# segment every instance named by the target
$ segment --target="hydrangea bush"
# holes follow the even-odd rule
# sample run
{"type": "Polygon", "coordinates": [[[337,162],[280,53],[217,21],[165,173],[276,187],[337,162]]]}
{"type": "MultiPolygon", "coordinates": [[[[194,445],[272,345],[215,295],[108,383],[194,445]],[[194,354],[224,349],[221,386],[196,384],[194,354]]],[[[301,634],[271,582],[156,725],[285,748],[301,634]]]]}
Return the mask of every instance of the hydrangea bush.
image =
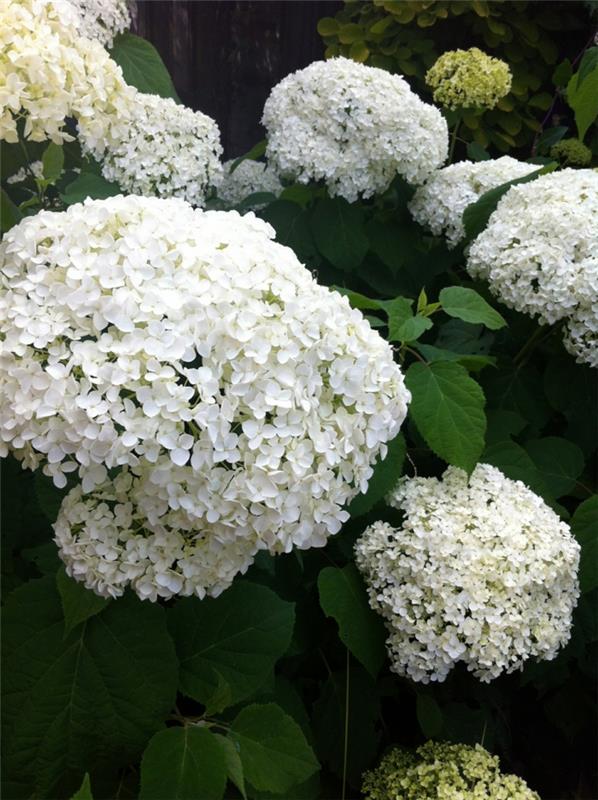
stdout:
{"type": "MultiPolygon", "coordinates": [[[[426,63],[438,107],[417,95],[417,82],[364,61],[359,25],[338,31],[351,56],[313,62],[274,85],[262,111],[267,140],[223,163],[217,124],[199,110],[182,106],[158,52],[128,31],[131,7],[120,0],[0,0],[0,108],[2,241],[0,245],[0,443],[3,485],[4,797],[248,800],[478,800],[580,800],[594,796],[597,484],[598,232],[594,89],[598,80],[598,48],[562,55],[558,126],[546,119],[535,146],[509,155],[464,145],[462,127],[482,118],[487,127],[519,88],[520,64],[473,49],[433,55],[426,63]]],[[[423,23],[444,5],[408,1],[401,7],[423,23]]],[[[368,35],[385,42],[388,13],[375,20],[368,35]]]]}

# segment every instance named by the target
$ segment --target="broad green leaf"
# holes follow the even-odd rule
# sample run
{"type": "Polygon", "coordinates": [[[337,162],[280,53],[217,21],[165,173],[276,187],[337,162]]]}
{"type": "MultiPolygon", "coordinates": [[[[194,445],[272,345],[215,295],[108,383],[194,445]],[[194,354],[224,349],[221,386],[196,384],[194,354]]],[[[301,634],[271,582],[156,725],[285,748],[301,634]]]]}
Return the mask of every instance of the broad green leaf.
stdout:
{"type": "Polygon", "coordinates": [[[354,272],[360,265],[369,247],[369,242],[365,232],[362,212],[359,207],[350,204],[342,198],[338,197],[333,199],[320,199],[314,209],[311,219],[311,227],[316,245],[323,256],[335,267],[345,272],[354,272]]]}
{"type": "Polygon", "coordinates": [[[439,348],[467,355],[486,355],[490,350],[494,342],[495,335],[481,325],[475,325],[453,318],[440,326],[437,340],[435,344],[439,348]]]}
{"type": "Polygon", "coordinates": [[[555,69],[552,75],[552,83],[558,88],[564,88],[567,84],[572,76],[572,66],[569,59],[565,58],[555,69]]]}
{"type": "Polygon", "coordinates": [[[588,129],[598,116],[598,47],[591,47],[584,54],[578,72],[572,76],[568,84],[566,93],[567,101],[574,112],[579,139],[583,141],[588,129]]]}
{"type": "Polygon", "coordinates": [[[416,712],[419,725],[422,732],[427,739],[432,739],[438,737],[443,727],[443,714],[438,704],[432,695],[418,692],[416,702],[416,712]]]}
{"type": "Polygon", "coordinates": [[[511,410],[499,409],[491,409],[487,411],[487,425],[486,440],[487,446],[500,442],[509,441],[512,436],[517,436],[526,426],[526,420],[519,414],[511,410]]]}
{"type": "Polygon", "coordinates": [[[376,300],[354,291],[338,286],[330,287],[348,298],[351,307],[361,310],[375,310],[382,309],[383,305],[382,301],[376,300]]]}
{"type": "Polygon", "coordinates": [[[51,524],[55,522],[63,499],[67,492],[69,487],[65,489],[60,489],[55,486],[53,480],[38,470],[34,474],[34,481],[37,500],[40,508],[51,524]]]}
{"type": "Polygon", "coordinates": [[[321,607],[326,615],[335,619],[338,625],[340,638],[357,659],[362,663],[375,679],[386,658],[385,644],[386,636],[384,625],[380,617],[370,608],[364,583],[356,567],[351,563],[342,568],[332,567],[323,568],[318,577],[318,587],[321,607]]]}
{"type": "Polygon", "coordinates": [[[453,286],[441,290],[439,297],[442,308],[449,316],[458,318],[468,323],[481,324],[492,330],[500,329],[506,325],[506,320],[475,291],[469,288],[453,286]]]}
{"type": "Polygon", "coordinates": [[[217,598],[207,598],[200,602],[194,598],[181,598],[168,612],[168,624],[175,643],[180,662],[179,688],[185,694],[204,704],[211,701],[223,680],[230,689],[230,706],[250,696],[264,683],[278,659],[284,654],[291,640],[294,622],[294,605],[282,600],[271,590],[263,586],[244,581],[239,581],[217,598]]]}
{"type": "Polygon", "coordinates": [[[584,468],[584,457],[582,451],[573,443],[559,437],[546,437],[527,442],[525,446],[551,494],[556,498],[562,497],[574,489],[577,479],[581,474],[584,468]]]}
{"type": "Polygon", "coordinates": [[[216,675],[217,683],[216,687],[212,695],[205,701],[206,713],[211,716],[221,712],[232,704],[232,696],[231,689],[229,685],[218,671],[214,669],[214,674],[216,675]]]}
{"type": "Polygon", "coordinates": [[[296,203],[286,200],[276,200],[260,212],[260,216],[272,225],[276,232],[276,241],[291,248],[302,263],[313,265],[317,259],[316,248],[308,222],[307,213],[296,203]]]}
{"type": "Polygon", "coordinates": [[[220,734],[214,734],[214,738],[218,741],[223,751],[228,778],[236,787],[245,800],[247,797],[246,793],[243,766],[239,754],[236,743],[230,739],[220,734]]]}
{"type": "MultiPolygon", "coordinates": [[[[420,315],[416,315],[404,321],[396,332],[397,341],[409,343],[416,340],[427,330],[433,327],[432,321],[428,318],[420,315]]],[[[393,340],[389,334],[389,341],[393,340]]]]}
{"type": "Polygon", "coordinates": [[[160,731],[153,736],[144,752],[141,764],[141,779],[140,800],[215,800],[220,800],[223,796],[227,778],[227,766],[225,753],[217,738],[205,728],[188,725],[184,727],[175,727],[160,731]]]}
{"type": "Polygon", "coordinates": [[[0,187],[0,232],[3,234],[7,232],[23,218],[23,215],[4,189],[0,187]]]}
{"type": "Polygon", "coordinates": [[[552,146],[560,141],[564,137],[568,130],[568,126],[559,126],[557,127],[549,128],[544,131],[539,138],[537,144],[537,151],[541,153],[544,152],[548,152],[552,146]]]}
{"type": "Polygon", "coordinates": [[[52,541],[33,547],[23,549],[20,554],[24,560],[35,565],[39,572],[44,575],[50,574],[54,575],[60,567],[62,563],[59,558],[56,544],[52,541]]]}
{"type": "Polygon", "coordinates": [[[403,324],[409,319],[413,317],[413,310],[412,312],[413,301],[404,297],[397,297],[392,300],[383,302],[382,305],[388,316],[388,336],[390,341],[394,341],[398,340],[399,332],[403,324]]]}
{"type": "Polygon", "coordinates": [[[130,33],[122,33],[115,38],[113,46],[110,52],[111,56],[121,68],[126,82],[142,92],[168,98],[178,99],[172,80],[156,48],[147,40],[130,33]]]}
{"type": "Polygon", "coordinates": [[[258,160],[266,153],[267,139],[262,139],[245,154],[234,160],[229,169],[231,175],[244,160],[258,160]]]}
{"type": "Polygon", "coordinates": [[[598,586],[598,495],[593,495],[578,506],[570,522],[572,530],[581,546],[581,557],[579,575],[581,589],[583,593],[589,592],[598,586]]]}
{"type": "Polygon", "coordinates": [[[237,747],[246,780],[258,790],[280,793],[286,792],[293,786],[306,780],[319,769],[319,764],[299,725],[275,704],[254,704],[243,708],[232,723],[229,737],[237,747]]]}
{"type": "Polygon", "coordinates": [[[70,205],[81,202],[88,197],[95,199],[103,199],[120,194],[121,190],[118,184],[106,180],[102,176],[87,172],[83,172],[78,175],[76,179],[65,188],[61,198],[66,205],[70,205]]]}
{"type": "Polygon", "coordinates": [[[520,445],[512,441],[501,441],[488,446],[484,452],[481,460],[498,468],[509,478],[521,481],[532,490],[546,499],[550,497],[549,491],[530,456],[520,445]]]}
{"type": "Polygon", "coordinates": [[[112,603],[64,637],[64,619],[55,577],[48,576],[28,583],[11,594],[6,603],[3,622],[4,644],[3,684],[4,768],[8,783],[6,795],[16,799],[29,796],[54,797],[54,786],[67,779],[77,786],[85,773],[111,763],[116,766],[133,762],[138,758],[149,737],[160,728],[175,700],[177,664],[174,648],[166,629],[163,609],[129,595],[112,603]]]}
{"type": "Polygon", "coordinates": [[[402,267],[409,261],[415,259],[418,254],[415,248],[417,240],[414,231],[413,225],[397,224],[397,222],[383,222],[377,219],[371,219],[366,226],[366,233],[369,240],[370,249],[395,276],[402,267]]]}
{"type": "Polygon", "coordinates": [[[54,184],[58,179],[62,173],[64,162],[64,152],[62,147],[50,141],[42,156],[43,174],[44,179],[50,184],[54,184]]]}
{"type": "Polygon", "coordinates": [[[464,367],[454,362],[441,361],[426,365],[419,362],[411,365],[406,374],[405,382],[412,395],[409,411],[420,433],[433,451],[448,463],[471,472],[483,450],[486,421],[484,410],[485,402],[483,391],[477,382],[470,377],[464,367]]]}
{"type": "Polygon", "coordinates": [[[339,26],[338,22],[335,18],[331,17],[323,17],[318,21],[317,26],[317,30],[319,35],[324,36],[332,36],[337,34],[339,26]]]}
{"type": "Polygon", "coordinates": [[[56,581],[61,600],[64,617],[64,633],[65,637],[78,625],[102,611],[111,601],[107,598],[99,596],[68,576],[63,567],[56,573],[56,581]]]}
{"type": "Polygon", "coordinates": [[[423,344],[418,342],[415,347],[427,361],[431,363],[439,361],[454,361],[459,363],[469,371],[475,372],[480,370],[487,366],[496,365],[496,357],[474,354],[470,354],[452,351],[437,347],[433,345],[423,344]]]}
{"type": "Polygon", "coordinates": [[[276,200],[277,196],[271,192],[254,192],[243,199],[236,207],[239,212],[244,212],[255,208],[259,206],[264,206],[276,200]]]}
{"type": "Polygon", "coordinates": [[[476,142],[470,142],[467,146],[467,157],[475,161],[481,161],[490,159],[490,156],[486,149],[476,142]]]}
{"type": "Polygon", "coordinates": [[[350,504],[348,510],[352,518],[361,516],[371,511],[378,502],[382,501],[386,495],[396,484],[401,475],[406,452],[406,445],[403,433],[399,435],[389,443],[387,457],[378,461],[374,469],[374,473],[370,479],[366,493],[356,496],[350,504]]]}
{"type": "Polygon", "coordinates": [[[93,800],[89,775],[87,772],[84,777],[83,782],[81,786],[77,792],[72,796],[71,800],[93,800]]]}

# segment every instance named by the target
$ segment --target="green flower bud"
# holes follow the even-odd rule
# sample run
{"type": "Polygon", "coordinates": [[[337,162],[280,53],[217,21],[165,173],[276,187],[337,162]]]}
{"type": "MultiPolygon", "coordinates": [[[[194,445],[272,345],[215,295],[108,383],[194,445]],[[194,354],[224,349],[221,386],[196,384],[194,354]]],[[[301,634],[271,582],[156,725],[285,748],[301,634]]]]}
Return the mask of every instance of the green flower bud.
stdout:
{"type": "Polygon", "coordinates": [[[578,139],[574,138],[562,139],[550,149],[550,156],[553,158],[569,165],[582,166],[586,166],[591,162],[592,154],[591,150],[578,139]]]}

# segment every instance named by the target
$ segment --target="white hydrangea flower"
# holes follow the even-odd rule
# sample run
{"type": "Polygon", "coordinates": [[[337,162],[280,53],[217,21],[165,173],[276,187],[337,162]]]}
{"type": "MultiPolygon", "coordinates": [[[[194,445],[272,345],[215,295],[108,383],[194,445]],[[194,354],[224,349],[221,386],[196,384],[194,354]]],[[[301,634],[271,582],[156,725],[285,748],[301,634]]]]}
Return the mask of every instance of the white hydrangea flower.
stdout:
{"type": "Polygon", "coordinates": [[[16,184],[21,183],[33,177],[41,179],[43,176],[43,165],[42,161],[38,160],[29,164],[28,167],[24,166],[20,168],[17,172],[7,178],[6,181],[9,184],[16,184]]]}
{"type": "Polygon", "coordinates": [[[343,506],[367,486],[374,461],[399,430],[410,398],[391,348],[343,296],[318,285],[291,250],[272,241],[274,229],[250,213],[198,211],[181,200],[122,196],[70,206],[66,212],[41,212],[11,228],[0,245],[0,336],[4,339],[0,367],[0,441],[29,467],[42,466],[58,485],[66,485],[65,473],[79,471],[84,494],[105,482],[108,469],[129,466],[136,476],[143,470],[154,512],[144,511],[152,527],[171,509],[189,515],[191,529],[205,530],[215,525],[256,537],[273,553],[322,545],[349,517],[343,506]]]}
{"type": "Polygon", "coordinates": [[[222,152],[219,129],[215,121],[208,116],[180,105],[171,99],[142,93],[131,87],[124,85],[98,108],[98,103],[90,115],[80,116],[78,124],[79,137],[83,152],[91,155],[102,162],[102,174],[106,179],[117,182],[123,190],[133,193],[166,197],[180,197],[195,205],[203,205],[208,188],[218,182],[221,172],[220,156],[222,152]]]}
{"type": "Polygon", "coordinates": [[[542,324],[552,324],[564,320],[566,326],[565,347],[580,361],[598,367],[598,172],[590,169],[567,169],[542,176],[531,182],[514,186],[501,199],[486,228],[473,242],[469,251],[467,268],[471,275],[488,281],[491,292],[508,306],[538,318],[542,324]]]}
{"type": "MultiPolygon", "coordinates": [[[[270,165],[250,159],[245,159],[231,173],[231,168],[236,160],[232,159],[224,163],[222,176],[217,189],[218,197],[231,206],[237,205],[250,195],[259,192],[268,192],[278,196],[283,188],[278,176],[270,165]]],[[[255,208],[261,207],[258,203],[255,208]]]]}
{"type": "Polygon", "coordinates": [[[429,228],[435,236],[445,235],[449,248],[453,248],[466,236],[461,216],[467,207],[475,202],[486,192],[502,184],[524,176],[538,169],[537,165],[528,164],[506,156],[496,159],[489,159],[478,162],[464,161],[453,164],[436,171],[416,191],[408,206],[412,216],[418,223],[429,228]]]}
{"type": "Polygon", "coordinates": [[[111,48],[115,36],[129,29],[131,24],[131,17],[128,0],[59,0],[59,2],[70,2],[76,9],[79,15],[77,26],[80,34],[90,39],[96,40],[106,48],[111,48]]]}
{"type": "Polygon", "coordinates": [[[262,121],[267,130],[267,158],[281,175],[288,175],[303,183],[324,180],[331,195],[339,195],[350,201],[384,192],[397,174],[418,185],[447,158],[448,134],[446,122],[439,110],[421,100],[400,76],[340,57],[323,62],[315,62],[306,68],[291,74],[274,87],[265,105],[262,121]]]}
{"type": "Polygon", "coordinates": [[[356,545],[356,563],[365,577],[371,606],[384,617],[389,633],[387,647],[393,671],[419,682],[443,681],[454,665],[461,660],[484,683],[520,668],[528,658],[551,660],[570,637],[571,619],[579,594],[577,575],[580,548],[567,526],[541,499],[521,482],[508,479],[495,467],[479,463],[469,479],[465,471],[450,466],[441,478],[403,478],[388,498],[388,503],[404,512],[404,522],[400,530],[380,521],[369,527],[356,545]]]}

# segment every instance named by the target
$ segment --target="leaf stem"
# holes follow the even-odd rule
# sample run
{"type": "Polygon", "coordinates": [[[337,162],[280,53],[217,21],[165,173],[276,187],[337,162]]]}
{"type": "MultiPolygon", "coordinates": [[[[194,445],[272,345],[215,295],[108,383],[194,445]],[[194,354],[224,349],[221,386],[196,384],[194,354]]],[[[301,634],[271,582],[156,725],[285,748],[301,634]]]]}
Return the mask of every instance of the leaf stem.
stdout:
{"type": "Polygon", "coordinates": [[[346,652],[346,682],[345,705],[344,738],[343,763],[342,786],[342,796],[341,800],[345,800],[346,796],[346,781],[348,757],[349,714],[350,682],[350,657],[349,650],[347,647],[346,652]]]}
{"type": "Polygon", "coordinates": [[[460,117],[455,124],[452,132],[448,160],[449,164],[452,163],[455,148],[457,140],[457,135],[461,122],[460,117]]]}

